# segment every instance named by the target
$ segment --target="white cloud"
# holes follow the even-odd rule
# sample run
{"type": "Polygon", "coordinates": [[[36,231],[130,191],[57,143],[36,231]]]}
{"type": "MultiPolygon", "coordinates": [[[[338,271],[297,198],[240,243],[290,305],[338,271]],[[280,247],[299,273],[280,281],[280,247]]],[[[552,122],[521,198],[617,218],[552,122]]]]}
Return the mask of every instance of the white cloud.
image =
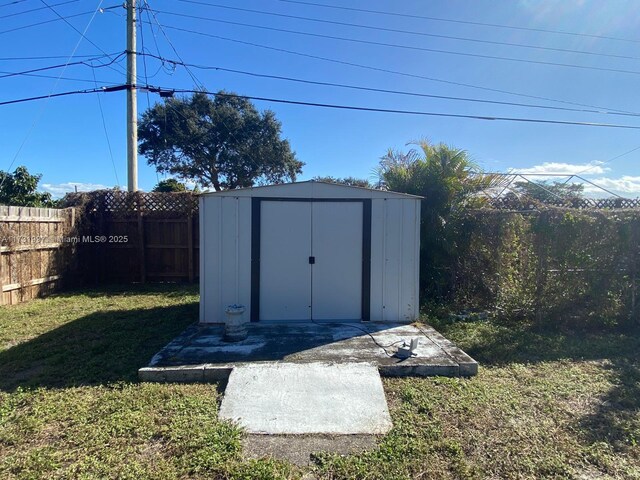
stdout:
{"type": "Polygon", "coordinates": [[[53,184],[42,184],[42,189],[47,192],[51,193],[54,198],[58,198],[63,196],[67,193],[74,192],[74,191],[83,192],[111,188],[101,184],[74,182],[65,182],[67,183],[53,184]]]}
{"type": "MultiPolygon", "coordinates": [[[[623,176],[619,178],[610,178],[606,177],[598,178],[592,180],[595,184],[622,196],[635,197],[640,195],[640,176],[623,176]]],[[[590,184],[586,183],[584,185],[584,191],[591,196],[603,196],[604,193],[602,189],[590,184]]]]}
{"type": "Polygon", "coordinates": [[[602,166],[603,162],[595,161],[587,164],[576,164],[556,162],[547,162],[527,168],[521,168],[517,169],[513,168],[509,169],[509,173],[535,174],[538,175],[574,175],[579,174],[590,175],[603,174],[611,169],[602,166]]]}

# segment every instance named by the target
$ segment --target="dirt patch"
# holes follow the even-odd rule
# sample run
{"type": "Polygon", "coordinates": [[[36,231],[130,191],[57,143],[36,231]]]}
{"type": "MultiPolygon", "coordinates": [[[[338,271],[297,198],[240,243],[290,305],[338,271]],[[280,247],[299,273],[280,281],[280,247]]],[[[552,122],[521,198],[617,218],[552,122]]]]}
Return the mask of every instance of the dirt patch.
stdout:
{"type": "Polygon", "coordinates": [[[371,435],[248,435],[243,442],[245,456],[254,459],[269,457],[286,460],[299,466],[309,465],[313,454],[324,452],[336,453],[340,455],[347,455],[371,449],[376,446],[379,436],[371,435]]]}

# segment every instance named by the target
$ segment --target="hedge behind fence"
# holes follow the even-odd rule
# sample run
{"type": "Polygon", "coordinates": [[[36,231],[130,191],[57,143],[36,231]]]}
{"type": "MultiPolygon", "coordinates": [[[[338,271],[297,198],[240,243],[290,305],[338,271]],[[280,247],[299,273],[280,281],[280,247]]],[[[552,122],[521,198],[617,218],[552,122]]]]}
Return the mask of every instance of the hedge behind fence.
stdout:
{"type": "Polygon", "coordinates": [[[454,302],[459,305],[495,309],[499,315],[511,318],[525,317],[566,326],[590,327],[638,323],[637,285],[640,262],[640,211],[583,211],[563,209],[549,209],[539,212],[517,213],[489,210],[477,210],[468,213],[463,220],[458,263],[455,267],[453,293],[454,302]]]}

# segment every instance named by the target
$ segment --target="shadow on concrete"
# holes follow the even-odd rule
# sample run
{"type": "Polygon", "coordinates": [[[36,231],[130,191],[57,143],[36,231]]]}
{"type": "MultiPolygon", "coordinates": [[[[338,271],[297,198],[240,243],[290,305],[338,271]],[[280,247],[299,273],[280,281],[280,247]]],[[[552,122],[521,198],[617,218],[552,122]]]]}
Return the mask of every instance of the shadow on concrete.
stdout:
{"type": "Polygon", "coordinates": [[[418,328],[414,325],[383,322],[291,322],[279,323],[257,322],[249,325],[247,338],[237,342],[225,342],[223,325],[192,325],[154,356],[147,367],[140,370],[140,378],[149,381],[204,381],[228,376],[234,366],[255,362],[324,363],[367,363],[377,366],[381,375],[394,376],[471,376],[477,374],[478,366],[474,360],[428,325],[418,328]],[[395,354],[400,345],[418,338],[418,344],[410,358],[399,358],[395,354]]]}
{"type": "MultiPolygon", "coordinates": [[[[275,323],[259,322],[249,324],[249,334],[247,339],[237,342],[228,342],[224,340],[224,328],[221,324],[201,325],[191,325],[155,356],[152,361],[153,366],[190,365],[209,363],[223,363],[267,361],[290,359],[298,354],[342,341],[364,337],[364,345],[380,349],[367,334],[375,334],[381,345],[386,346],[385,342],[392,343],[379,334],[397,327],[399,324],[385,324],[377,323],[365,324],[360,322],[346,323],[275,323]]],[[[345,355],[362,353],[345,351],[345,355]]]]}
{"type": "MultiPolygon", "coordinates": [[[[93,313],[0,352],[0,390],[11,391],[18,387],[60,387],[101,384],[119,381],[136,381],[138,368],[147,364],[149,358],[187,326],[197,320],[198,308],[197,301],[187,304],[160,308],[119,310],[93,313]]],[[[166,295],[165,289],[158,289],[159,294],[166,295]]],[[[177,293],[184,296],[184,290],[177,293]]]]}

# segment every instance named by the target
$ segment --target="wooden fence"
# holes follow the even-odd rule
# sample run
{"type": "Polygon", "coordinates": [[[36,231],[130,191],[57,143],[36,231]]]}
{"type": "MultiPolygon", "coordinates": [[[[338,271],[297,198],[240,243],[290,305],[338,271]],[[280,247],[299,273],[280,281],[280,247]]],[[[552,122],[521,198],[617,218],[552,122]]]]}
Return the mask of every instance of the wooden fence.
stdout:
{"type": "Polygon", "coordinates": [[[198,278],[199,252],[199,240],[198,201],[196,196],[190,193],[132,193],[108,190],[73,196],[66,200],[76,205],[82,213],[81,230],[84,234],[79,256],[85,278],[90,283],[173,282],[194,282],[198,278]]]}
{"type": "Polygon", "coordinates": [[[31,299],[56,290],[68,279],[69,271],[73,267],[78,239],[75,235],[75,212],[73,208],[62,209],[4,206],[0,206],[0,305],[10,305],[31,299]]]}

